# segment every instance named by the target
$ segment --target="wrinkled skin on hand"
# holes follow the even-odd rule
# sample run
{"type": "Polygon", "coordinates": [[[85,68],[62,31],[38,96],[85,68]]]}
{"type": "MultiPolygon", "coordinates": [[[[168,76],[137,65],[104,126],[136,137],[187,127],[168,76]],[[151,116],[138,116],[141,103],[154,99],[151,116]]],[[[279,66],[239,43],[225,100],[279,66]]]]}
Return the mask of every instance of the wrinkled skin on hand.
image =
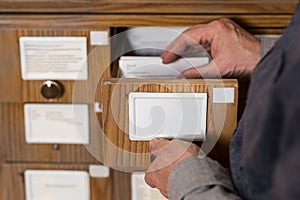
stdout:
{"type": "Polygon", "coordinates": [[[172,140],[158,139],[154,139],[150,141],[150,145],[151,153],[157,157],[155,159],[148,168],[145,176],[145,180],[148,185],[154,188],[154,187],[158,188],[163,195],[168,198],[168,182],[169,176],[173,168],[179,163],[185,159],[193,156],[197,156],[200,150],[198,146],[192,143],[176,139],[172,140]]]}
{"type": "Polygon", "coordinates": [[[189,69],[182,72],[182,76],[186,78],[207,78],[233,77],[245,80],[249,79],[253,70],[260,59],[261,55],[261,49],[260,40],[256,38],[228,18],[218,19],[207,24],[203,24],[194,26],[185,31],[167,47],[166,51],[161,55],[162,59],[165,64],[170,63],[182,56],[192,53],[192,54],[199,49],[199,43],[207,51],[211,54],[213,60],[208,65],[189,69]]]}

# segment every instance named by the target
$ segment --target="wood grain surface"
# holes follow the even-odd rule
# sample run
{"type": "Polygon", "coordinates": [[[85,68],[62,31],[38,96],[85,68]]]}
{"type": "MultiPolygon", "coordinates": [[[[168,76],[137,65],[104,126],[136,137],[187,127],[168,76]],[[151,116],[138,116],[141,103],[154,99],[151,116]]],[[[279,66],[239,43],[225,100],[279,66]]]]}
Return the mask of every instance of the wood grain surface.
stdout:
{"type": "Polygon", "coordinates": [[[296,0],[287,0],[283,1],[275,0],[264,0],[260,1],[256,0],[217,0],[213,1],[205,0],[151,0],[73,0],[63,2],[58,0],[49,1],[45,0],[33,1],[35,0],[16,0],[12,1],[8,0],[0,0],[0,12],[11,13],[43,13],[98,13],[136,13],[141,14],[150,13],[155,14],[159,13],[170,14],[216,14],[220,13],[237,14],[245,13],[252,14],[292,14],[298,1],[296,0]]]}
{"type": "Polygon", "coordinates": [[[282,31],[288,24],[292,16],[291,14],[279,14],[273,15],[263,14],[257,15],[243,14],[239,15],[227,14],[205,15],[201,14],[195,15],[189,15],[185,14],[179,15],[170,14],[166,15],[161,14],[153,15],[145,14],[141,15],[131,14],[120,14],[116,15],[110,14],[103,14],[95,15],[87,14],[83,15],[79,14],[62,15],[51,15],[47,14],[39,15],[28,14],[26,15],[16,14],[14,15],[0,15],[0,29],[17,29],[69,29],[67,30],[76,29],[74,30],[83,29],[96,29],[100,27],[121,27],[144,26],[190,26],[208,22],[223,17],[229,17],[247,29],[252,30],[255,34],[256,29],[260,31],[259,33],[269,33],[278,29],[282,31]]]}

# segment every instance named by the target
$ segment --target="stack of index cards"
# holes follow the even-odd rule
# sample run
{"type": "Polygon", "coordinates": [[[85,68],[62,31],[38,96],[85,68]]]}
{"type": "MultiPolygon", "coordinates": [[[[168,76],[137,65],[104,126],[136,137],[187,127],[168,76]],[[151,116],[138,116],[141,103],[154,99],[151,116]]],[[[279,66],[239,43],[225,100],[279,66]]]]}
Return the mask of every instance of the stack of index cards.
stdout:
{"type": "Polygon", "coordinates": [[[199,57],[181,58],[176,61],[169,64],[163,64],[161,57],[145,56],[122,56],[119,61],[120,75],[124,78],[165,78],[169,79],[179,77],[180,73],[187,69],[201,66],[205,65],[209,63],[209,57],[199,57]]]}

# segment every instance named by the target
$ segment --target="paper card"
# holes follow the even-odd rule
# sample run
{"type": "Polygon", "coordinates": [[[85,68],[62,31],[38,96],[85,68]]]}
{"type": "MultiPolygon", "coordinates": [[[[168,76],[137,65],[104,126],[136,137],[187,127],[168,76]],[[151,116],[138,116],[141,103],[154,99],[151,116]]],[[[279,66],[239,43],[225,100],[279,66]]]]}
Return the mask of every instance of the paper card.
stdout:
{"type": "Polygon", "coordinates": [[[90,44],[93,45],[108,45],[108,32],[106,31],[91,31],[90,34],[90,44]]]}
{"type": "Polygon", "coordinates": [[[25,180],[26,200],[64,200],[68,199],[77,200],[90,200],[90,190],[89,177],[87,171],[74,171],[52,170],[25,170],[25,180]]]}
{"type": "Polygon", "coordinates": [[[235,91],[235,89],[233,88],[213,88],[213,103],[234,103],[235,91]]]}
{"type": "Polygon", "coordinates": [[[22,78],[25,80],[43,80],[47,79],[62,80],[88,80],[87,53],[87,44],[86,37],[20,37],[19,41],[20,43],[21,68],[22,74],[22,78]]]}
{"type": "Polygon", "coordinates": [[[24,104],[25,124],[25,134],[27,143],[52,143],[59,144],[57,143],[70,144],[89,144],[89,114],[88,105],[82,104],[74,104],[76,105],[68,104],[24,104]]]}
{"type": "Polygon", "coordinates": [[[195,57],[178,59],[178,60],[172,63],[168,64],[163,64],[161,57],[154,57],[122,56],[119,61],[119,66],[121,73],[122,77],[127,78],[175,78],[180,75],[180,73],[187,69],[194,67],[197,67],[205,65],[209,63],[209,57],[195,57]]]}
{"type": "Polygon", "coordinates": [[[131,176],[132,200],[166,200],[166,198],[160,193],[158,189],[154,188],[152,188],[145,183],[144,178],[145,174],[143,173],[133,173],[131,176]]]}
{"type": "Polygon", "coordinates": [[[91,177],[102,178],[108,178],[110,174],[110,171],[108,167],[101,165],[89,165],[89,173],[91,177]]]}
{"type": "Polygon", "coordinates": [[[134,92],[129,94],[129,136],[131,140],[150,140],[154,138],[175,138],[189,140],[205,140],[206,132],[207,93],[136,93],[134,92]]]}

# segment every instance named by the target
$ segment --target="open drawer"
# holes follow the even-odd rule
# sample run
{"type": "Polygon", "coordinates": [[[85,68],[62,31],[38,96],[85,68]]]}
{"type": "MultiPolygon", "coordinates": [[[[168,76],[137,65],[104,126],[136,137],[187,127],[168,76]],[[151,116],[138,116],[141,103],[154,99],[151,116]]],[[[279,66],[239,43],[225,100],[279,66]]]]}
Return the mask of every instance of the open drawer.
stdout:
{"type": "MultiPolygon", "coordinates": [[[[202,93],[207,95],[207,106],[205,110],[206,114],[204,124],[205,122],[206,130],[204,140],[202,144],[202,148],[206,153],[210,152],[212,156],[224,165],[228,167],[228,153],[230,140],[233,132],[236,126],[237,116],[238,82],[234,79],[212,80],[214,79],[191,79],[187,80],[181,79],[166,80],[160,79],[143,79],[111,78],[102,80],[103,120],[103,127],[106,138],[104,143],[104,164],[111,166],[118,169],[133,171],[140,171],[145,170],[150,163],[149,138],[138,140],[132,140],[131,135],[133,134],[129,130],[130,123],[129,116],[131,111],[129,108],[129,100],[131,92],[146,93],[174,93],[172,94],[182,93],[195,94],[202,93]]],[[[149,135],[155,137],[154,133],[149,133],[149,135]]],[[[136,109],[142,108],[138,106],[136,109]]],[[[145,115],[150,114],[145,112],[145,115]]]]}

